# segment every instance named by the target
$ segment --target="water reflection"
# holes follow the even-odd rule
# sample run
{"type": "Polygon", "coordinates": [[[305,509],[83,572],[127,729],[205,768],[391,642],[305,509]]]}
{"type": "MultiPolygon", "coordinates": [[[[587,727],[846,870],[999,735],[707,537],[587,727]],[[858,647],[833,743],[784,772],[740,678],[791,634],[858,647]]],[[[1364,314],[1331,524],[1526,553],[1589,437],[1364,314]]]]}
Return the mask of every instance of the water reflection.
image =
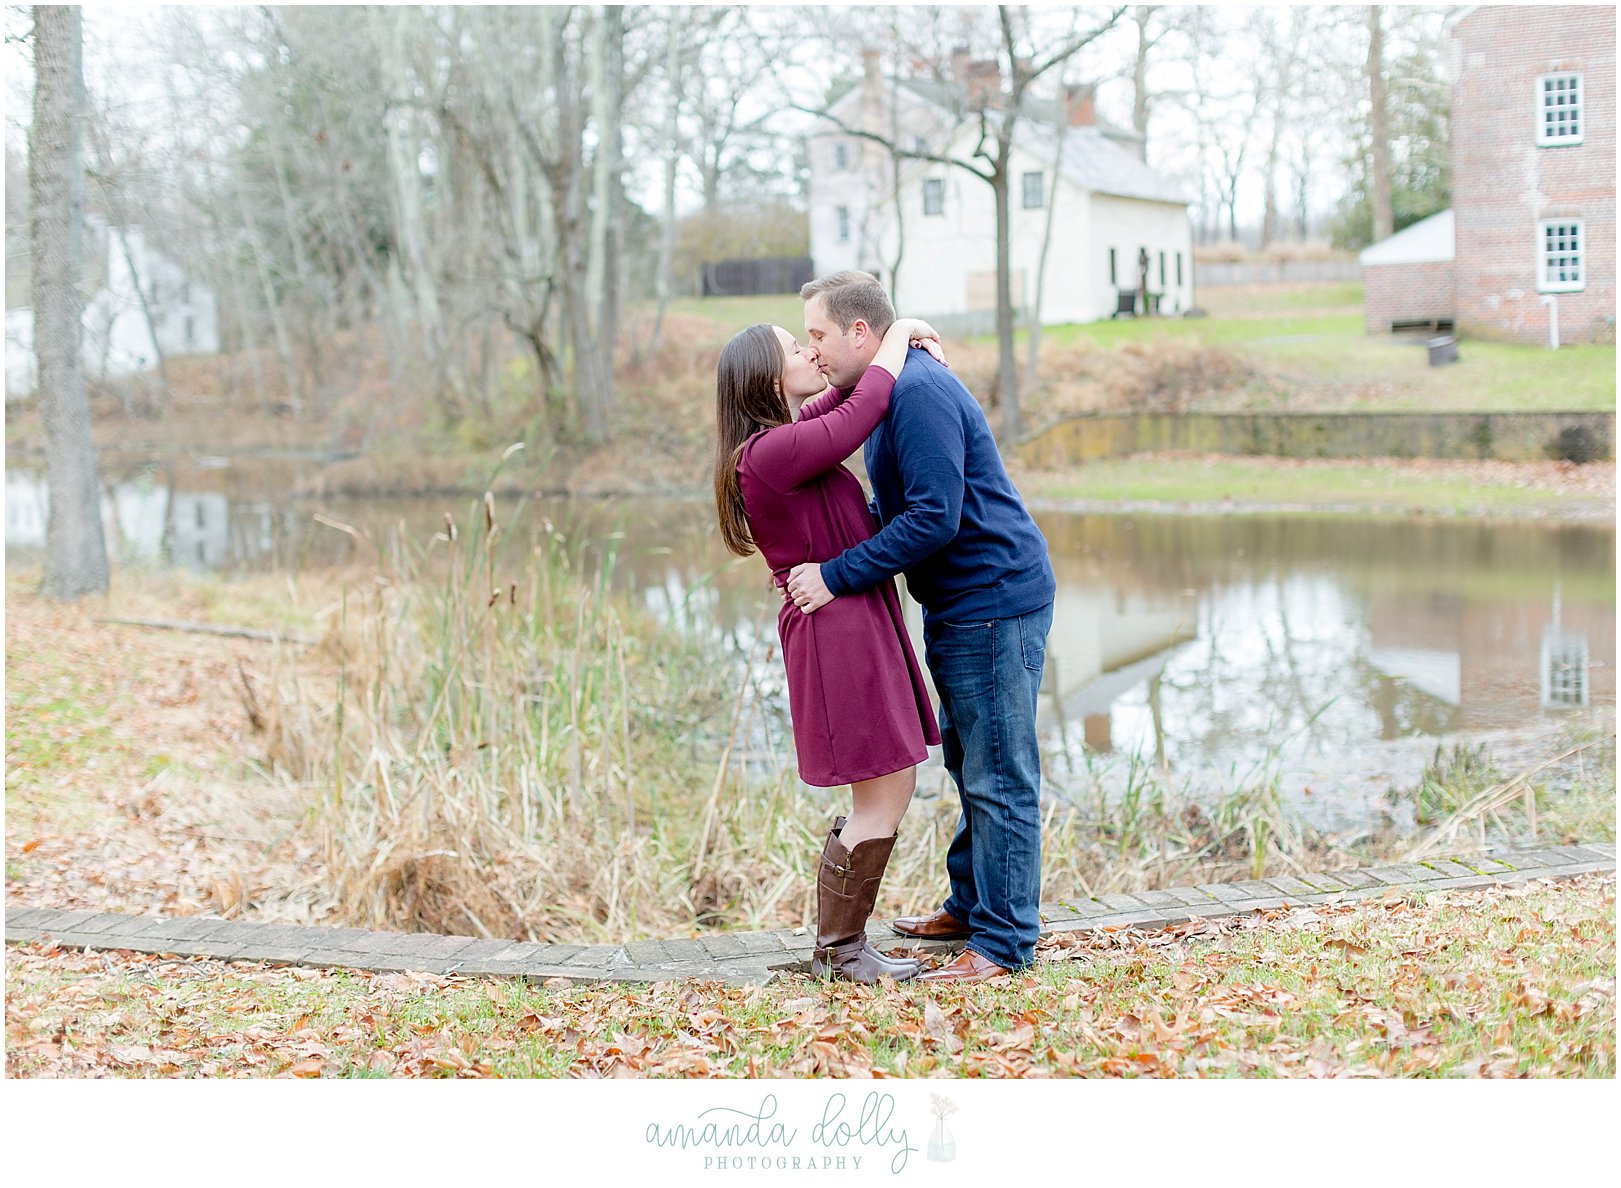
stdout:
{"type": "MultiPolygon", "coordinates": [[[[154,465],[125,480],[105,485],[101,500],[104,530],[111,558],[116,562],[172,565],[197,571],[211,571],[246,566],[274,551],[279,532],[300,516],[290,510],[279,510],[266,498],[245,498],[218,491],[177,488],[171,471],[154,465]]],[[[8,555],[27,555],[43,548],[49,513],[49,490],[40,475],[8,468],[6,475],[5,539],[8,555]]]]}
{"type": "MultiPolygon", "coordinates": [[[[1345,760],[1385,741],[1515,727],[1589,705],[1613,704],[1615,693],[1615,534],[1611,525],[1136,515],[1108,516],[1047,513],[1037,516],[1049,539],[1059,586],[1042,709],[1058,765],[1077,771],[1103,755],[1138,756],[1171,770],[1240,768],[1281,753],[1298,762],[1345,760]]],[[[267,570],[346,564],[375,556],[367,543],[399,523],[426,539],[450,512],[462,518],[472,501],[462,498],[302,503],[266,494],[264,480],[239,469],[175,479],[164,468],[154,468],[109,485],[103,506],[116,557],[206,569],[267,570]],[[333,520],[354,526],[362,539],[329,526],[333,520]]],[[[529,507],[510,531],[543,523],[591,546],[589,564],[665,621],[737,657],[755,657],[753,681],[763,708],[762,745],[781,749],[782,678],[774,657],[776,598],[758,558],[733,559],[721,547],[708,502],[652,499],[529,507]]],[[[40,477],[10,469],[6,486],[7,550],[13,557],[43,543],[47,507],[40,477]]],[[[907,603],[919,649],[921,616],[907,603]]]]}

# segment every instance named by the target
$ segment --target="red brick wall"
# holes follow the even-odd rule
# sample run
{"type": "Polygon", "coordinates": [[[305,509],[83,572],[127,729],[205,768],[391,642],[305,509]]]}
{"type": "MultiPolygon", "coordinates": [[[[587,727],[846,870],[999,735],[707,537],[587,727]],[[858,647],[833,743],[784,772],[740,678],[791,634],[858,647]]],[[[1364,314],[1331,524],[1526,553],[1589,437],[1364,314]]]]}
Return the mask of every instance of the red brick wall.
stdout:
{"type": "Polygon", "coordinates": [[[1363,266],[1364,300],[1367,332],[1372,333],[1389,333],[1393,322],[1403,321],[1455,319],[1454,263],[1450,261],[1437,262],[1367,265],[1363,266]]]}
{"type": "Polygon", "coordinates": [[[1547,342],[1548,313],[1537,287],[1538,221],[1578,217],[1584,221],[1585,290],[1557,294],[1561,340],[1576,343],[1613,335],[1616,304],[1615,204],[1616,190],[1616,9],[1608,6],[1481,6],[1454,25],[1453,182],[1456,229],[1456,296],[1459,332],[1528,343],[1547,342]],[[1540,74],[1577,70],[1582,76],[1582,143],[1570,146],[1538,147],[1535,81],[1540,74]]]}

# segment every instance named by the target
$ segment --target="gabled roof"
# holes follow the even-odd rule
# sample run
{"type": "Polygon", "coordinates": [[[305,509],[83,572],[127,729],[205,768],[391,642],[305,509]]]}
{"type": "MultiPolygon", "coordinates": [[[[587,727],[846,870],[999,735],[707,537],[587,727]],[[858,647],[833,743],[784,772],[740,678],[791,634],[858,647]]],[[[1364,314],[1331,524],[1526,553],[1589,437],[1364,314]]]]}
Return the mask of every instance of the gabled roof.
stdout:
{"type": "Polygon", "coordinates": [[[1448,209],[1411,225],[1362,251],[1358,256],[1362,265],[1411,264],[1453,261],[1455,254],[1455,227],[1453,211],[1448,209]]]}
{"type": "MultiPolygon", "coordinates": [[[[1093,125],[1066,127],[1060,166],[1063,176],[1080,189],[1091,193],[1187,206],[1194,201],[1181,181],[1155,171],[1130,150],[1093,125]]],[[[1023,119],[1015,126],[1015,148],[1048,166],[1054,159],[1056,128],[1023,119]]],[[[939,166],[938,161],[910,158],[903,165],[900,187],[904,187],[939,166]]],[[[975,133],[975,123],[966,120],[955,129],[943,152],[960,138],[975,133]]],[[[894,194],[892,188],[883,195],[886,201],[894,194]]]]}
{"type": "MultiPolygon", "coordinates": [[[[1094,193],[1186,205],[1194,200],[1182,181],[1158,172],[1102,129],[1091,124],[1064,128],[1060,169],[1063,175],[1084,190],[1094,193]]],[[[1045,162],[1053,159],[1058,131],[1052,125],[1022,122],[1015,127],[1015,145],[1045,162]]]]}
{"type": "MultiPolygon", "coordinates": [[[[891,85],[936,109],[943,123],[953,126],[977,115],[977,109],[964,108],[964,89],[961,84],[946,80],[925,77],[885,78],[886,89],[891,85]]],[[[1066,118],[1063,102],[1026,94],[1019,108],[1021,118],[1052,125],[1066,118]]],[[[831,114],[860,100],[859,79],[847,78],[833,84],[826,110],[831,114]]],[[[1140,145],[1144,138],[1133,129],[1120,127],[1099,119],[1095,127],[1107,138],[1140,145]]]]}

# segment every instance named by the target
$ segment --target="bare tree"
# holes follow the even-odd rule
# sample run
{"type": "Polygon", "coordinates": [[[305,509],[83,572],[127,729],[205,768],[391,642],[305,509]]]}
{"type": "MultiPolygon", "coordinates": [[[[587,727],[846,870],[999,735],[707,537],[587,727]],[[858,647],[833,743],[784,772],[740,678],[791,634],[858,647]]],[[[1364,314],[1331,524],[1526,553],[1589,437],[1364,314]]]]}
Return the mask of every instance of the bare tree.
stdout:
{"type": "Polygon", "coordinates": [[[1389,237],[1394,231],[1391,154],[1386,103],[1386,84],[1383,45],[1384,37],[1380,6],[1372,5],[1365,8],[1368,39],[1366,74],[1369,103],[1369,124],[1371,167],[1371,202],[1373,222],[1373,240],[1377,242],[1389,237]]]}
{"type": "MultiPolygon", "coordinates": [[[[1011,289],[1011,164],[1016,131],[1033,85],[1115,27],[1127,10],[1122,6],[1094,14],[1091,24],[1082,25],[1080,10],[1071,11],[1067,29],[1032,31],[1028,10],[997,6],[997,72],[994,81],[980,80],[966,89],[961,98],[968,131],[958,141],[966,147],[955,154],[914,150],[870,129],[852,127],[828,113],[826,107],[802,108],[839,126],[845,133],[874,141],[900,157],[933,161],[963,170],[992,186],[995,209],[996,305],[998,367],[995,396],[1002,408],[1002,435],[1014,441],[1022,431],[1018,369],[1014,340],[1014,308],[1011,289]]],[[[935,69],[943,74],[936,58],[935,69]]]]}
{"type": "Polygon", "coordinates": [[[1132,67],[1132,82],[1133,94],[1132,127],[1146,141],[1148,125],[1156,96],[1150,90],[1148,76],[1154,50],[1173,27],[1170,21],[1163,19],[1163,5],[1140,5],[1132,7],[1131,18],[1136,30],[1136,44],[1132,67]]]}
{"type": "Polygon", "coordinates": [[[1295,114],[1302,106],[1303,75],[1308,45],[1309,10],[1296,7],[1281,11],[1260,10],[1252,26],[1259,50],[1257,76],[1264,86],[1262,98],[1268,123],[1262,174],[1263,190],[1262,247],[1282,237],[1283,219],[1278,183],[1288,141],[1295,129],[1295,114]]]}
{"type": "Polygon", "coordinates": [[[670,6],[667,17],[665,81],[666,91],[661,150],[663,155],[663,189],[662,220],[656,281],[657,308],[647,352],[649,358],[655,356],[658,350],[666,310],[671,294],[671,277],[676,225],[676,187],[681,145],[679,130],[679,118],[685,78],[685,7],[670,6]]]}
{"type": "Polygon", "coordinates": [[[108,590],[109,573],[100,509],[100,489],[80,359],[83,332],[84,182],[82,144],[87,108],[83,76],[81,9],[76,6],[34,6],[35,93],[29,147],[33,309],[40,398],[46,434],[47,474],[50,496],[43,592],[53,599],[67,601],[108,590]]]}
{"type": "Polygon", "coordinates": [[[1233,54],[1235,30],[1223,23],[1221,10],[1200,7],[1186,14],[1190,47],[1187,63],[1190,83],[1186,99],[1194,123],[1201,160],[1200,176],[1202,213],[1211,219],[1209,226],[1212,234],[1221,234],[1222,212],[1226,213],[1226,235],[1237,241],[1237,194],[1246,173],[1258,112],[1265,89],[1258,71],[1247,81],[1233,78],[1220,64],[1233,54]]]}

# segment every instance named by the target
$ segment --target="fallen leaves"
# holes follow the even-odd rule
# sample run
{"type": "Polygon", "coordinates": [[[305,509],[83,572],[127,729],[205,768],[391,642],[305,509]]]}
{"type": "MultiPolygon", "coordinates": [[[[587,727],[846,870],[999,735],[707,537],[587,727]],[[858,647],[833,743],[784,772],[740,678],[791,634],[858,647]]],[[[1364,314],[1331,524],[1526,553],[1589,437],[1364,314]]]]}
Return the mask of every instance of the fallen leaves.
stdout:
{"type": "Polygon", "coordinates": [[[1070,933],[1042,940],[1034,973],[946,992],[920,985],[859,986],[794,977],[764,988],[689,982],[575,987],[401,973],[375,975],[25,946],[7,951],[7,1072],[29,1077],[431,1077],[563,1076],[590,1079],[660,1077],[1301,1077],[1613,1075],[1615,1064],[1614,877],[1592,876],[1578,885],[1454,894],[1448,905],[1399,898],[1186,922],[1167,930],[1070,933]]]}

